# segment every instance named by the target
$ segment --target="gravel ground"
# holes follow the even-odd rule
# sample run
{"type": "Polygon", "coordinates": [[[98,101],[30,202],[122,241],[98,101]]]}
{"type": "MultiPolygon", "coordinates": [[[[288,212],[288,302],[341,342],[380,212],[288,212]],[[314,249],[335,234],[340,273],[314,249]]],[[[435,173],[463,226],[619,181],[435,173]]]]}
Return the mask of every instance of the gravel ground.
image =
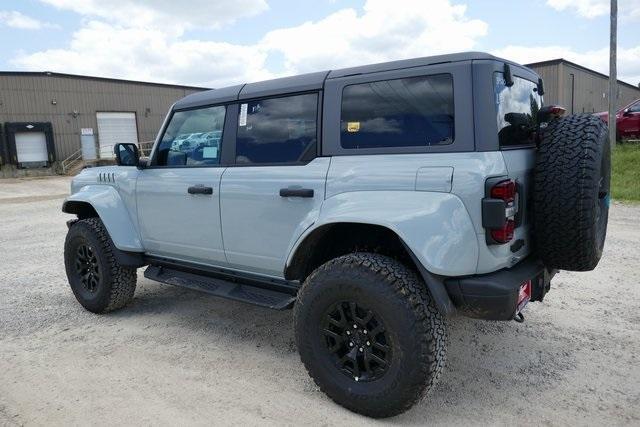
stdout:
{"type": "MultiPolygon", "coordinates": [[[[140,276],[134,304],[119,312],[97,316],[83,310],[68,288],[63,267],[62,250],[68,216],[60,212],[62,198],[70,183],[65,177],[44,179],[0,181],[0,425],[156,424],[169,425],[199,424],[346,425],[380,423],[348,412],[325,397],[310,380],[300,363],[293,340],[291,311],[276,312],[151,282],[140,276]]],[[[447,368],[432,395],[407,413],[382,423],[399,424],[459,424],[640,425],[640,274],[640,205],[613,204],[605,255],[596,271],[585,273],[561,272],[555,279],[545,302],[532,304],[525,310],[526,322],[486,322],[461,319],[451,319],[447,368]]]]}

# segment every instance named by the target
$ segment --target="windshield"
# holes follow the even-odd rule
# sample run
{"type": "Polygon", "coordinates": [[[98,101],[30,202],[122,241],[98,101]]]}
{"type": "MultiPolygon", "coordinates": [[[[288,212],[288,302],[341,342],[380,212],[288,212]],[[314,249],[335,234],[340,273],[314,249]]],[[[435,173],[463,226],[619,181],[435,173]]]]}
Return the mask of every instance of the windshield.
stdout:
{"type": "Polygon", "coordinates": [[[506,86],[503,72],[495,72],[494,77],[494,83],[499,142],[501,147],[517,146],[534,144],[537,127],[537,114],[542,105],[542,98],[537,91],[537,84],[528,80],[518,77],[513,77],[514,84],[510,87],[506,86]]]}

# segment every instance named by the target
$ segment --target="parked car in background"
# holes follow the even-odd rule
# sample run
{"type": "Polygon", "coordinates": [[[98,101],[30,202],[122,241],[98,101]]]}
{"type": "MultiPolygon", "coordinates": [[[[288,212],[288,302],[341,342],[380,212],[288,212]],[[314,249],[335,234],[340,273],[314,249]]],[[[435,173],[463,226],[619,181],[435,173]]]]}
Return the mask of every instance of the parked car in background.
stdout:
{"type": "MultiPolygon", "coordinates": [[[[640,139],[640,99],[638,99],[621,109],[616,114],[616,125],[617,133],[616,138],[617,140],[628,139],[640,139]]],[[[601,112],[594,114],[606,122],[608,124],[608,112],[601,112]]]]}

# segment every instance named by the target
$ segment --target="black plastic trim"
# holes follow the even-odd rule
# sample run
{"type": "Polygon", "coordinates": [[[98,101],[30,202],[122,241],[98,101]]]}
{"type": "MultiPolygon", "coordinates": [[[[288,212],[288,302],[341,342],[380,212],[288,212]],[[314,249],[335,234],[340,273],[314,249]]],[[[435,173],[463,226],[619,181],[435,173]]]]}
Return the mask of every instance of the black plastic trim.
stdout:
{"type": "Polygon", "coordinates": [[[283,310],[291,307],[295,301],[296,297],[294,294],[252,285],[204,275],[152,265],[145,270],[144,276],[149,279],[168,284],[196,290],[220,297],[278,310],[283,310]]]}
{"type": "Polygon", "coordinates": [[[444,278],[433,274],[424,267],[415,254],[403,241],[402,243],[404,247],[419,271],[433,299],[436,306],[442,315],[447,316],[453,316],[456,312],[456,308],[452,300],[448,294],[444,284],[444,278]]]}
{"type": "Polygon", "coordinates": [[[314,198],[314,190],[307,188],[283,188],[279,190],[279,195],[282,197],[289,197],[310,198],[314,198]]]}
{"type": "Polygon", "coordinates": [[[221,267],[208,266],[200,264],[154,256],[145,256],[145,263],[150,265],[166,267],[180,271],[226,280],[236,283],[240,283],[295,295],[300,287],[300,282],[263,276],[257,274],[249,273],[221,267]]]}
{"type": "Polygon", "coordinates": [[[112,249],[114,256],[116,260],[121,266],[133,268],[139,268],[147,265],[143,253],[139,252],[135,252],[123,251],[114,247],[112,249]]]}
{"type": "Polygon", "coordinates": [[[464,316],[488,320],[512,320],[515,315],[519,289],[522,283],[527,280],[532,279],[532,301],[541,301],[544,295],[548,291],[551,279],[557,271],[548,269],[536,257],[530,257],[511,268],[500,270],[489,274],[477,275],[460,278],[449,278],[444,281],[448,293],[459,312],[464,316]]]}

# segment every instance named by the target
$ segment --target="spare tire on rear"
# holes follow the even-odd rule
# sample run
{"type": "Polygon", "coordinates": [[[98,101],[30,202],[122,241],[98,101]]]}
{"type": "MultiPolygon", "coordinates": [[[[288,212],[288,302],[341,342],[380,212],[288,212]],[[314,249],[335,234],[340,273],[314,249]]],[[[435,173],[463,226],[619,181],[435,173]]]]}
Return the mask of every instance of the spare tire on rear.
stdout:
{"type": "Polygon", "coordinates": [[[535,165],[533,190],[534,214],[533,226],[535,244],[538,254],[547,267],[575,271],[588,271],[595,268],[601,257],[606,234],[610,196],[611,157],[607,126],[600,118],[590,115],[571,115],[551,121],[542,131],[535,165]]]}

